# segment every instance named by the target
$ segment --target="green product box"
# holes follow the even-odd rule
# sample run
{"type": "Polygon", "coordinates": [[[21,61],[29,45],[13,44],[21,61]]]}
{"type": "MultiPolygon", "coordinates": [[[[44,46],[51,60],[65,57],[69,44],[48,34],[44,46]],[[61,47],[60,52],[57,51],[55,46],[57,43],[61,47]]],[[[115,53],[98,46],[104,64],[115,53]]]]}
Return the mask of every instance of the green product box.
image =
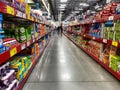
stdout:
{"type": "Polygon", "coordinates": [[[108,32],[109,34],[109,39],[112,40],[113,40],[114,36],[114,32],[112,31],[108,32]]]}
{"type": "Polygon", "coordinates": [[[26,37],[27,41],[31,40],[31,30],[30,29],[26,29],[26,37]]]}
{"type": "Polygon", "coordinates": [[[114,25],[116,25],[114,27],[115,31],[120,31],[120,20],[116,20],[118,21],[114,21],[114,25]]]}
{"type": "Polygon", "coordinates": [[[108,32],[104,32],[103,37],[104,38],[108,39],[108,32]]]}
{"type": "Polygon", "coordinates": [[[120,66],[120,56],[114,55],[110,55],[110,67],[115,71],[119,70],[118,69],[119,64],[120,66]]]}
{"type": "Polygon", "coordinates": [[[120,41],[120,31],[116,31],[115,35],[115,39],[116,41],[120,41]]]}
{"type": "Polygon", "coordinates": [[[111,65],[112,70],[117,71],[118,71],[118,66],[114,64],[111,65]]]}
{"type": "Polygon", "coordinates": [[[27,40],[27,38],[25,34],[21,34],[23,35],[20,35],[19,40],[19,42],[23,43],[21,42],[26,42],[27,40]]]}
{"type": "Polygon", "coordinates": [[[26,31],[24,27],[20,27],[19,32],[20,34],[24,34],[26,31]]]}

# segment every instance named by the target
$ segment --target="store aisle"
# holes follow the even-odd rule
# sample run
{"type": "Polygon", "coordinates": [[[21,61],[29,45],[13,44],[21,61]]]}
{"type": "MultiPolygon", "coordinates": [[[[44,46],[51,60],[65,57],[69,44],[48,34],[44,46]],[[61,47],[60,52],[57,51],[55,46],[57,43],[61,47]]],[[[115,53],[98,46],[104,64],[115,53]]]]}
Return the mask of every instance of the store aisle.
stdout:
{"type": "Polygon", "coordinates": [[[30,76],[26,84],[23,89],[24,90],[120,90],[120,83],[109,73],[99,65],[86,54],[76,46],[64,36],[61,37],[55,36],[50,42],[43,55],[40,59],[38,63],[30,76]]]}

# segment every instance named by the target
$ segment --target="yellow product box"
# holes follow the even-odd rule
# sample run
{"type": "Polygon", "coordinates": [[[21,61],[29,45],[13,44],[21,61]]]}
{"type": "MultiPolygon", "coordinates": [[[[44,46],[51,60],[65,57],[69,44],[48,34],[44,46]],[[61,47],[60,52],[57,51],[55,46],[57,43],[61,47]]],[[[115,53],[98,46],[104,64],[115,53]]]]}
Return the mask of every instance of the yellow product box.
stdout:
{"type": "Polygon", "coordinates": [[[10,67],[17,70],[18,71],[22,69],[22,64],[19,62],[16,63],[11,65],[10,66],[10,67]]]}
{"type": "Polygon", "coordinates": [[[28,70],[25,72],[24,73],[23,77],[25,78],[28,72],[28,70]]]}
{"type": "Polygon", "coordinates": [[[26,1],[24,0],[20,0],[21,3],[26,1]]]}
{"type": "Polygon", "coordinates": [[[31,10],[29,5],[27,3],[26,5],[26,9],[25,7],[26,11],[26,14],[30,14],[30,10],[31,10]]]}
{"type": "Polygon", "coordinates": [[[23,70],[25,69],[22,69],[22,70],[16,73],[16,77],[19,81],[22,80],[23,76],[23,70]]]}
{"type": "Polygon", "coordinates": [[[31,19],[30,14],[27,14],[27,19],[30,20],[31,19]]]}

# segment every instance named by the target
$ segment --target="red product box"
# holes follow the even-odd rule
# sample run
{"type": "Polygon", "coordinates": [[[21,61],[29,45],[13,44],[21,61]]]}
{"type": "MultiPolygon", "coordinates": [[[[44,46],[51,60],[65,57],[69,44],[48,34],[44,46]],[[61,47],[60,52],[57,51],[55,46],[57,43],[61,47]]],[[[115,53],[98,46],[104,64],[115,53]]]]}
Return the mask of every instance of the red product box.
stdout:
{"type": "Polygon", "coordinates": [[[7,5],[1,2],[0,3],[0,12],[5,13],[7,12],[6,7],[7,9],[7,5]]]}

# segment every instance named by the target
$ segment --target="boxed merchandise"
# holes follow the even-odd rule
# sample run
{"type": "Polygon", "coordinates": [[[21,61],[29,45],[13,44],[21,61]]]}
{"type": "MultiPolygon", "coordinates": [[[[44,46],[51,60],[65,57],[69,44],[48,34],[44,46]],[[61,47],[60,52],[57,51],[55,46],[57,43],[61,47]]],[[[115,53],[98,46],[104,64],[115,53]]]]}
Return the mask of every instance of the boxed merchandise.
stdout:
{"type": "Polygon", "coordinates": [[[120,60],[120,56],[114,55],[110,55],[110,66],[114,71],[118,71],[119,70],[120,60]]]}
{"type": "Polygon", "coordinates": [[[120,14],[120,4],[118,4],[116,10],[116,14],[120,14]]]}
{"type": "Polygon", "coordinates": [[[31,30],[30,29],[26,29],[26,37],[27,41],[31,40],[31,30]]]}
{"type": "Polygon", "coordinates": [[[90,31],[89,30],[89,35],[94,37],[101,38],[101,32],[102,28],[100,23],[97,23],[93,24],[90,31]]]}
{"type": "Polygon", "coordinates": [[[17,43],[16,39],[12,38],[5,38],[3,44],[5,48],[5,50],[8,50],[12,48],[17,46],[18,45],[18,41],[17,43]]]}
{"type": "Polygon", "coordinates": [[[107,45],[102,54],[102,58],[103,62],[107,65],[109,65],[110,61],[109,62],[110,50],[111,47],[108,45],[107,45]]]}
{"type": "Polygon", "coordinates": [[[22,56],[18,56],[13,59],[12,60],[10,63],[10,67],[16,71],[16,78],[20,81],[22,81],[23,77],[24,78],[26,74],[27,71],[28,73],[28,70],[31,64],[31,60],[29,58],[22,56]]]}
{"type": "Polygon", "coordinates": [[[25,12],[26,14],[30,14],[31,9],[29,5],[27,3],[25,7],[25,12]]]}
{"type": "Polygon", "coordinates": [[[35,45],[33,43],[33,45],[21,51],[19,54],[23,56],[27,56],[27,58],[29,58],[33,63],[36,56],[35,51],[35,45]]]}
{"type": "Polygon", "coordinates": [[[39,55],[39,44],[37,43],[33,44],[35,45],[35,54],[38,55],[39,55]]]}
{"type": "Polygon", "coordinates": [[[21,0],[14,0],[13,3],[15,8],[20,11],[24,13],[25,13],[26,7],[25,9],[26,5],[25,3],[20,1],[21,0]]]}
{"type": "Polygon", "coordinates": [[[120,41],[120,31],[116,31],[115,34],[115,41],[120,41]]]}
{"type": "Polygon", "coordinates": [[[0,2],[2,2],[8,5],[13,6],[14,6],[13,1],[14,0],[0,0],[0,2]]]}
{"type": "Polygon", "coordinates": [[[116,20],[115,22],[114,20],[114,30],[116,31],[120,31],[120,20],[116,20]]]}
{"type": "Polygon", "coordinates": [[[92,53],[99,58],[100,56],[100,46],[101,44],[97,42],[91,40],[91,41],[88,42],[88,48],[87,46],[88,51],[92,53]]]}
{"type": "Polygon", "coordinates": [[[11,90],[13,89],[11,88],[16,89],[17,85],[18,85],[18,81],[17,81],[15,76],[16,76],[15,70],[11,69],[9,65],[9,63],[8,63],[4,64],[4,65],[0,67],[0,81],[1,85],[0,83],[1,90],[11,90]],[[13,85],[10,87],[9,87],[12,83],[13,85]]]}
{"type": "Polygon", "coordinates": [[[108,39],[113,40],[114,40],[114,31],[109,31],[108,34],[108,39]]]}

